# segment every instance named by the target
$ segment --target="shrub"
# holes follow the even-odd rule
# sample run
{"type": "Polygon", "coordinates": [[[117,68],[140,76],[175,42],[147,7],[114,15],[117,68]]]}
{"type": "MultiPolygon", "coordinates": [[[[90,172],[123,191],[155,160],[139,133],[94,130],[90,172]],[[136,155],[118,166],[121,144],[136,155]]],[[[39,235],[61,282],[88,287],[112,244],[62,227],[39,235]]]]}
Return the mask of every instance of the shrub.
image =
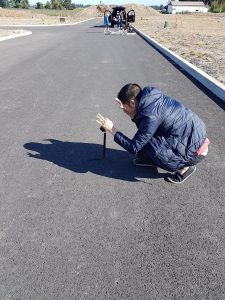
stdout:
{"type": "Polygon", "coordinates": [[[36,7],[34,8],[39,9],[43,9],[43,4],[41,2],[37,2],[36,5],[36,7]]]}
{"type": "Polygon", "coordinates": [[[216,13],[220,13],[225,12],[225,3],[224,1],[220,1],[216,0],[212,2],[211,8],[211,12],[216,13]]]}
{"type": "Polygon", "coordinates": [[[53,8],[51,7],[51,3],[48,1],[47,1],[44,7],[44,8],[49,9],[53,8]]]}

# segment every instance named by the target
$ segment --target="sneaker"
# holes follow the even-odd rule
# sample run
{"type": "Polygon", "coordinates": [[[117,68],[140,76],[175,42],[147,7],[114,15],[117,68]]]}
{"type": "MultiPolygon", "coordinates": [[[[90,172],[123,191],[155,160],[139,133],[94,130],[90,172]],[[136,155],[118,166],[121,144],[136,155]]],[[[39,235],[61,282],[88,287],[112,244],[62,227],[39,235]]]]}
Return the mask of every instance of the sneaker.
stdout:
{"type": "Polygon", "coordinates": [[[167,177],[167,180],[172,183],[176,184],[180,184],[182,183],[196,171],[196,166],[190,166],[186,172],[182,175],[178,172],[177,172],[173,175],[171,177],[167,177]]]}
{"type": "Polygon", "coordinates": [[[152,161],[149,160],[147,161],[140,160],[139,158],[135,158],[134,160],[133,158],[133,164],[137,166],[150,167],[157,167],[156,163],[152,161]]]}

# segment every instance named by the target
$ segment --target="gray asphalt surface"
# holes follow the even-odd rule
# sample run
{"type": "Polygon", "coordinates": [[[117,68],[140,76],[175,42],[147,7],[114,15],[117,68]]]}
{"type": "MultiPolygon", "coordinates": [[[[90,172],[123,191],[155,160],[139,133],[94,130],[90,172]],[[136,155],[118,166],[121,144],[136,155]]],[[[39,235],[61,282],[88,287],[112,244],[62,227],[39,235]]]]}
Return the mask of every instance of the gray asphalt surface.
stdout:
{"type": "Polygon", "coordinates": [[[1,142],[0,169],[1,173],[0,190],[0,299],[47,299],[97,299],[133,300],[158,299],[225,299],[225,187],[224,183],[225,167],[224,149],[225,143],[225,111],[193,82],[138,36],[104,36],[100,21],[93,20],[79,25],[66,27],[32,28],[33,35],[0,43],[0,126],[1,142]],[[207,159],[197,169],[196,173],[182,185],[175,186],[164,180],[165,172],[152,168],[141,168],[132,166],[132,157],[114,143],[111,136],[107,136],[107,148],[106,159],[102,160],[102,146],[103,136],[96,122],[96,115],[99,111],[113,120],[116,127],[131,138],[135,132],[134,124],[126,117],[113,100],[122,86],[129,82],[136,82],[143,86],[148,85],[159,87],[164,93],[176,98],[194,110],[206,123],[211,144],[207,159]]]}

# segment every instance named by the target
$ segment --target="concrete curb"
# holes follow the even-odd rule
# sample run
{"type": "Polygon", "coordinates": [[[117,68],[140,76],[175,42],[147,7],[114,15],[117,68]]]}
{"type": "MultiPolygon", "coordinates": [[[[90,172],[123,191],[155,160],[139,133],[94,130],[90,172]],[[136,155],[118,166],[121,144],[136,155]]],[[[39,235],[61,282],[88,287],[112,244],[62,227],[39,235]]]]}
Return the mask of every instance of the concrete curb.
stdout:
{"type": "Polygon", "coordinates": [[[198,68],[184,59],[167,48],[163,46],[145,34],[134,26],[132,26],[135,31],[146,41],[157,49],[166,56],[172,60],[184,70],[214,94],[224,101],[225,101],[225,85],[221,83],[198,68]]]}
{"type": "Polygon", "coordinates": [[[15,34],[6,36],[0,37],[0,42],[3,41],[19,37],[27,36],[32,34],[32,32],[30,31],[28,31],[23,33],[17,34],[15,34]]]}
{"type": "Polygon", "coordinates": [[[27,25],[29,24],[19,25],[0,25],[0,28],[4,27],[2,28],[9,27],[7,28],[16,27],[49,27],[66,26],[71,26],[79,24],[90,20],[97,19],[97,17],[93,17],[95,18],[92,18],[80,21],[74,23],[64,24],[35,24],[31,25],[33,24],[27,25]]]}

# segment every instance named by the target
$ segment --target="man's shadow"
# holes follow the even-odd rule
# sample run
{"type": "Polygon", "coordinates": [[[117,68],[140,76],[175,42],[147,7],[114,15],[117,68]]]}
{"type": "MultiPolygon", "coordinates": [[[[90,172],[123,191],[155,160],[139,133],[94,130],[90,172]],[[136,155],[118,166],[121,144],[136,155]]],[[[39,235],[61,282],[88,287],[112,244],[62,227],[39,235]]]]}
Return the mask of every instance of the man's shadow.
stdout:
{"type": "Polygon", "coordinates": [[[136,178],[150,178],[155,179],[165,177],[165,174],[158,173],[157,168],[151,167],[146,168],[134,166],[130,155],[126,151],[113,149],[106,149],[106,156],[103,160],[103,146],[98,144],[75,142],[66,142],[52,139],[48,139],[41,143],[32,142],[24,144],[24,148],[35,153],[27,152],[28,157],[49,161],[61,167],[77,173],[83,173],[92,172],[92,173],[111,178],[129,181],[143,181],[136,178]]]}

